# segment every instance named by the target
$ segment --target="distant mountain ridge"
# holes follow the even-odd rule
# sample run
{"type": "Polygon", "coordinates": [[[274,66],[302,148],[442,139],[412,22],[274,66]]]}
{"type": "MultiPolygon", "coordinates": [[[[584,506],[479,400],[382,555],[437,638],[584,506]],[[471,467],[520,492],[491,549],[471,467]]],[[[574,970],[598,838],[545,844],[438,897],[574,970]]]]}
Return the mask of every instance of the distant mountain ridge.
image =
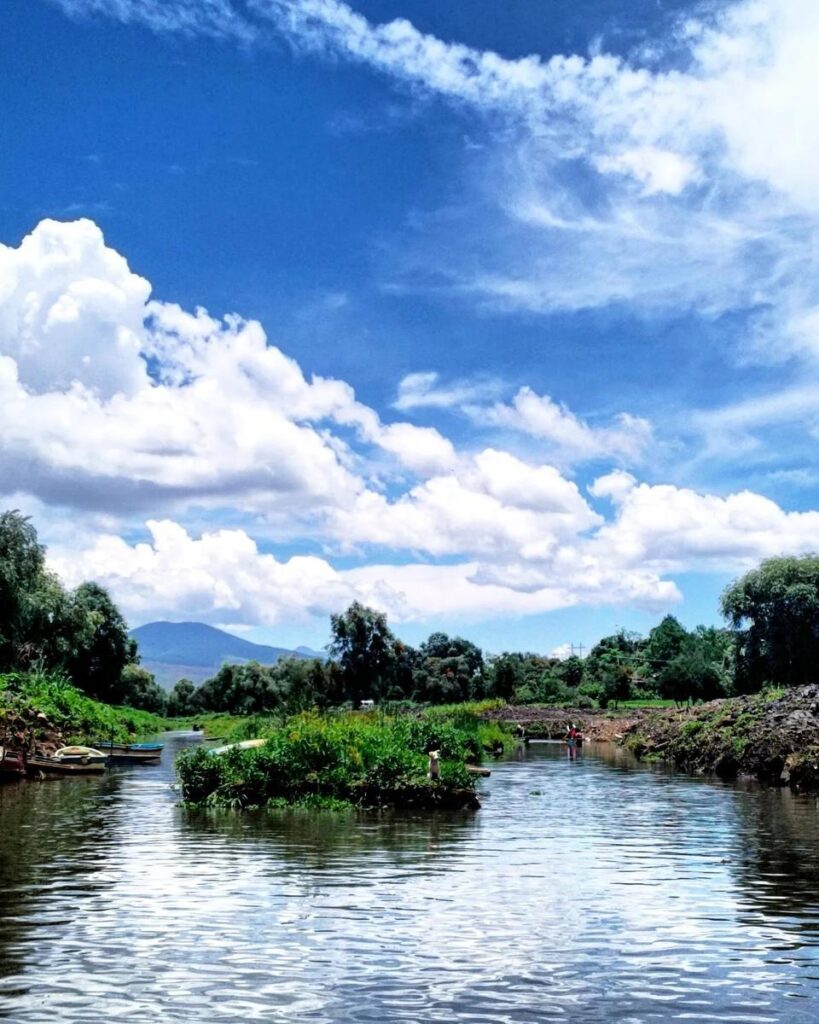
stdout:
{"type": "Polygon", "coordinates": [[[160,685],[171,688],[182,677],[199,683],[213,676],[224,663],[236,664],[255,660],[263,664],[273,664],[282,657],[311,658],[324,658],[323,654],[302,645],[294,650],[254,643],[203,623],[158,621],[145,624],[131,631],[130,635],[137,641],[142,665],[154,674],[160,685]]]}

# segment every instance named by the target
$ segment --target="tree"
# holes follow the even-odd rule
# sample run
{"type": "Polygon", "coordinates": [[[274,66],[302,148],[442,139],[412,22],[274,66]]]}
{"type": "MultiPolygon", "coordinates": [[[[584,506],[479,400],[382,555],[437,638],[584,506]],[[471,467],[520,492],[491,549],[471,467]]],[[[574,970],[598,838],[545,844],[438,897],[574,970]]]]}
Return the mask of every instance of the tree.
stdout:
{"type": "MultiPolygon", "coordinates": [[[[41,638],[32,634],[32,614],[37,606],[33,596],[42,588],[45,581],[45,548],[37,542],[37,532],[27,517],[14,510],[0,513],[0,670],[9,670],[19,667],[19,655],[24,646],[35,644],[41,638]]],[[[27,654],[29,660],[34,651],[30,649],[27,654]]]]}
{"type": "Polygon", "coordinates": [[[584,661],[576,655],[571,656],[559,662],[555,667],[555,671],[557,675],[565,685],[572,688],[576,688],[582,683],[584,676],[584,661]]]}
{"type": "Polygon", "coordinates": [[[507,702],[511,702],[519,688],[524,685],[525,680],[521,655],[512,653],[504,653],[492,660],[490,668],[489,684],[488,688],[491,695],[507,702]]]}
{"type": "Polygon", "coordinates": [[[667,663],[679,655],[689,635],[687,631],[673,615],[666,615],[659,624],[650,631],[646,648],[646,654],[651,664],[658,671],[667,663]]]}
{"type": "Polygon", "coordinates": [[[157,714],[166,714],[168,700],[166,693],[156,682],[155,677],[146,669],[134,663],[126,665],[122,672],[117,690],[111,693],[111,698],[114,703],[123,704],[157,714]]]}
{"type": "Polygon", "coordinates": [[[782,557],[769,559],[731,584],[722,595],[721,609],[735,631],[735,686],[741,692],[753,692],[767,682],[785,685],[797,685],[813,681],[817,678],[819,660],[819,555],[808,555],[800,557],[782,557]]]}
{"type": "Polygon", "coordinates": [[[366,698],[380,699],[389,692],[396,661],[396,639],[388,627],[386,615],[355,601],[344,613],[331,616],[332,638],[329,647],[330,652],[338,661],[342,671],[346,696],[355,703],[366,698]]]}
{"type": "Polygon", "coordinates": [[[170,717],[184,717],[196,714],[198,709],[196,701],[196,688],[193,682],[186,678],[181,678],[175,685],[168,696],[167,713],[170,717]]]}
{"type": "Polygon", "coordinates": [[[679,704],[699,699],[704,700],[711,700],[724,695],[720,675],[716,667],[708,661],[703,645],[691,638],[679,654],[664,665],[658,676],[659,694],[665,699],[673,700],[679,704]]]}
{"type": "Polygon", "coordinates": [[[74,628],[73,644],[65,666],[74,683],[90,695],[104,701],[115,702],[120,695],[121,677],[125,666],[138,660],[136,641],[129,637],[126,623],[105,589],[95,583],[83,583],[74,592],[72,597],[74,628]]]}

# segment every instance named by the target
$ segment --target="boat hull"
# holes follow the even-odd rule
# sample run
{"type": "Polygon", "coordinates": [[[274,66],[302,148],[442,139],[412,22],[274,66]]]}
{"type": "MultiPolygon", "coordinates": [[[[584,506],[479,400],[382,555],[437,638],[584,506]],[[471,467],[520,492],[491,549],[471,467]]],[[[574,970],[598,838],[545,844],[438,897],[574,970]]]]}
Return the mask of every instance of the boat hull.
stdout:
{"type": "Polygon", "coordinates": [[[42,757],[34,755],[27,759],[26,769],[29,775],[60,775],[65,776],[103,774],[106,766],[104,761],[88,761],[84,763],[61,758],[42,757]]]}

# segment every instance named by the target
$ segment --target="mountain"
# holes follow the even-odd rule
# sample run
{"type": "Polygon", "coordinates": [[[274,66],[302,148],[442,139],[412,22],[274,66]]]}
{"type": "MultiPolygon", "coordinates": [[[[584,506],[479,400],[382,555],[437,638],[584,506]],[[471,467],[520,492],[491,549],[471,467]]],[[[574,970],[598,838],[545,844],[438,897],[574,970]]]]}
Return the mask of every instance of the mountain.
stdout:
{"type": "Polygon", "coordinates": [[[325,656],[304,646],[293,650],[253,643],[206,624],[195,622],[173,622],[162,621],[149,623],[132,630],[130,635],[137,641],[142,665],[154,674],[159,684],[169,689],[183,676],[199,683],[213,676],[224,663],[242,663],[254,660],[264,664],[272,664],[282,657],[312,658],[325,656]]]}

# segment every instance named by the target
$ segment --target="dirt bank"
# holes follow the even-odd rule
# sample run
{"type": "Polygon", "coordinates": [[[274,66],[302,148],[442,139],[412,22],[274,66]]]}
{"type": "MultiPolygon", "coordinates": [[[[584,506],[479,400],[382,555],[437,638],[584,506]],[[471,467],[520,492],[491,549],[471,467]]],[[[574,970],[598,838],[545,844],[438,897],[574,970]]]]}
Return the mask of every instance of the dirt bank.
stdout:
{"type": "Polygon", "coordinates": [[[13,710],[0,709],[0,744],[12,751],[21,750],[43,756],[51,756],[56,750],[65,745],[65,739],[62,731],[48,719],[46,715],[33,709],[13,710]]]}
{"type": "Polygon", "coordinates": [[[759,694],[722,700],[688,709],[653,711],[631,724],[625,732],[623,744],[641,758],[666,761],[691,774],[713,774],[723,778],[750,777],[767,784],[786,786],[798,791],[819,791],[819,684],[790,689],[783,695],[759,694]]]}

